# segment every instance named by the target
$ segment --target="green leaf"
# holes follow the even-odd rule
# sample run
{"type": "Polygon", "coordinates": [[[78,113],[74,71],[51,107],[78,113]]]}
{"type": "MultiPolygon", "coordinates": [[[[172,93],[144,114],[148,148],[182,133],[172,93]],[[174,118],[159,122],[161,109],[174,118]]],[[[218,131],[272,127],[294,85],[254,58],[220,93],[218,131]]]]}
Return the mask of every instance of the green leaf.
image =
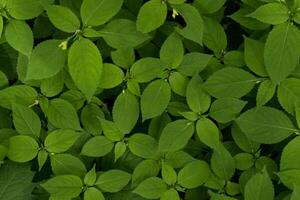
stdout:
{"type": "Polygon", "coordinates": [[[129,182],[131,180],[131,176],[129,173],[119,170],[111,170],[101,174],[98,178],[95,184],[97,187],[101,189],[101,191],[108,192],[118,192],[124,188],[129,182]]]}
{"type": "Polygon", "coordinates": [[[273,200],[274,198],[274,188],[272,183],[270,179],[266,170],[264,169],[263,171],[256,174],[248,181],[245,187],[245,200],[273,200]]]}
{"type": "Polygon", "coordinates": [[[105,200],[105,198],[100,190],[97,189],[93,187],[91,187],[87,189],[84,193],[84,200],[105,200]]]}
{"type": "Polygon", "coordinates": [[[0,90],[0,106],[5,107],[3,108],[11,109],[14,104],[19,104],[24,106],[28,106],[34,104],[37,99],[38,95],[36,91],[32,87],[25,85],[16,85],[3,89],[4,90],[0,90]]]}
{"type": "Polygon", "coordinates": [[[52,77],[53,76],[57,74],[65,65],[65,64],[67,57],[67,52],[61,48],[59,46],[62,41],[60,40],[47,40],[38,44],[34,49],[30,57],[26,76],[26,80],[39,80],[52,77]]]}
{"type": "Polygon", "coordinates": [[[46,150],[42,150],[38,152],[38,160],[39,170],[40,172],[42,168],[45,164],[48,158],[48,152],[44,151],[46,150]]]}
{"type": "Polygon", "coordinates": [[[258,79],[248,72],[238,68],[228,67],[226,67],[222,69],[217,71],[209,77],[207,81],[203,84],[203,88],[211,95],[217,98],[231,97],[235,98],[239,98],[245,95],[251,91],[255,84],[257,80],[258,79]]]}
{"type": "Polygon", "coordinates": [[[41,127],[41,122],[37,114],[31,109],[25,106],[17,104],[14,104],[12,109],[13,111],[13,120],[15,128],[19,134],[22,134],[36,136],[38,137],[40,135],[41,127]]]}
{"type": "Polygon", "coordinates": [[[52,5],[47,7],[47,13],[50,20],[55,27],[65,32],[71,33],[74,32],[80,28],[80,22],[76,15],[68,8],[63,6],[56,5],[52,5]]]}
{"type": "Polygon", "coordinates": [[[189,76],[194,76],[194,74],[196,74],[202,71],[208,64],[211,59],[212,56],[208,54],[205,54],[197,52],[190,52],[192,53],[188,53],[183,56],[183,59],[179,67],[178,66],[178,71],[184,75],[189,76]]]}
{"type": "Polygon", "coordinates": [[[5,87],[9,86],[9,82],[7,77],[6,74],[1,71],[0,72],[0,89],[7,88],[5,87]]]}
{"type": "Polygon", "coordinates": [[[227,123],[235,119],[242,110],[246,104],[247,102],[234,98],[222,98],[215,100],[212,104],[209,113],[209,114],[212,118],[221,123],[227,123]]]}
{"type": "Polygon", "coordinates": [[[117,19],[108,23],[104,28],[99,31],[97,31],[101,34],[108,45],[114,48],[127,48],[129,47],[134,48],[142,44],[151,38],[150,37],[150,36],[146,34],[140,32],[136,30],[136,25],[133,21],[126,19],[117,19]]]}
{"type": "Polygon", "coordinates": [[[107,0],[84,0],[81,6],[80,12],[81,16],[84,26],[96,26],[101,25],[105,23],[110,20],[113,16],[117,14],[119,10],[120,10],[123,3],[123,0],[117,0],[113,1],[107,0]]]}
{"type": "Polygon", "coordinates": [[[80,134],[75,132],[74,130],[68,129],[59,129],[50,133],[46,138],[44,143],[46,150],[52,153],[61,153],[67,151],[76,141],[80,136],[80,134]]]}
{"type": "Polygon", "coordinates": [[[163,160],[171,166],[175,168],[181,168],[186,165],[186,164],[191,162],[195,160],[191,155],[183,151],[175,151],[173,152],[169,152],[165,154],[165,159],[163,160]]]}
{"type": "Polygon", "coordinates": [[[162,168],[161,172],[163,180],[169,185],[174,185],[177,181],[177,174],[173,167],[171,167],[168,163],[167,165],[164,161],[162,164],[162,168]]]}
{"type": "Polygon", "coordinates": [[[114,103],[112,112],[113,120],[121,131],[121,132],[126,134],[128,133],[133,129],[136,124],[139,117],[139,102],[137,98],[133,95],[127,91],[123,91],[117,98],[114,103]]]}
{"type": "Polygon", "coordinates": [[[215,12],[219,10],[225,4],[226,0],[209,0],[205,1],[199,0],[195,0],[193,4],[200,12],[201,13],[206,14],[210,14],[215,12]]]}
{"type": "Polygon", "coordinates": [[[46,182],[40,185],[44,188],[50,193],[53,198],[69,199],[77,197],[81,193],[83,184],[81,180],[78,176],[70,175],[59,175],[61,176],[56,176],[50,179],[46,182]]]}
{"type": "Polygon", "coordinates": [[[280,179],[281,182],[287,187],[292,190],[294,189],[294,186],[299,186],[300,184],[300,170],[298,169],[290,169],[288,170],[280,171],[277,175],[280,179]]]}
{"type": "Polygon", "coordinates": [[[92,169],[85,175],[84,179],[84,183],[89,186],[93,186],[95,184],[97,177],[96,171],[95,168],[95,164],[92,169]]]}
{"type": "Polygon", "coordinates": [[[300,137],[298,136],[297,136],[286,145],[283,149],[280,162],[280,170],[283,171],[289,169],[300,169],[300,164],[298,161],[298,156],[300,152],[300,137]]]}
{"type": "Polygon", "coordinates": [[[86,142],[83,147],[81,153],[83,155],[91,157],[100,157],[104,156],[110,152],[113,148],[114,146],[114,142],[110,140],[103,136],[95,136],[86,142]],[[100,147],[102,148],[99,148],[100,147]]]}
{"type": "Polygon", "coordinates": [[[81,130],[81,129],[78,117],[75,109],[68,101],[61,99],[57,98],[49,101],[49,104],[46,115],[50,123],[57,128],[64,128],[68,129],[81,130]]]}
{"type": "Polygon", "coordinates": [[[257,107],[265,105],[267,102],[271,100],[274,95],[276,91],[276,85],[272,82],[269,80],[264,80],[259,86],[257,93],[256,99],[256,103],[257,107]]]}
{"type": "Polygon", "coordinates": [[[30,57],[33,46],[33,34],[28,24],[24,21],[10,20],[5,29],[5,37],[8,43],[15,49],[28,57],[30,57]]]}
{"type": "Polygon", "coordinates": [[[299,186],[294,186],[294,188],[291,198],[291,200],[296,200],[300,198],[300,190],[299,186]]]}
{"type": "Polygon", "coordinates": [[[175,189],[171,188],[172,189],[167,190],[161,197],[160,199],[163,200],[180,200],[179,194],[178,193],[175,189]]]}
{"type": "Polygon", "coordinates": [[[153,160],[144,160],[139,163],[138,164],[135,168],[132,175],[132,182],[131,187],[134,188],[138,185],[144,180],[148,178],[157,176],[160,170],[160,167],[157,161],[153,160]]]}
{"type": "Polygon", "coordinates": [[[30,169],[30,163],[22,164],[8,161],[4,163],[6,164],[1,165],[0,172],[1,181],[0,182],[0,194],[1,192],[0,199],[3,200],[27,200],[31,199],[31,193],[35,185],[32,181],[34,174],[30,169]]]}
{"type": "Polygon", "coordinates": [[[211,167],[213,171],[216,175],[224,180],[230,180],[234,174],[235,170],[235,161],[228,150],[221,144],[217,147],[219,148],[214,149],[211,159],[211,167]]]}
{"type": "Polygon", "coordinates": [[[123,142],[118,142],[115,144],[114,153],[114,162],[115,162],[124,155],[127,149],[127,145],[123,142]]]}
{"type": "Polygon", "coordinates": [[[257,108],[253,108],[245,112],[236,120],[238,124],[242,131],[246,134],[248,138],[256,142],[264,144],[270,144],[277,143],[285,139],[289,136],[296,131],[292,123],[288,117],[281,111],[274,108],[268,107],[261,107],[257,108]]]}
{"type": "Polygon", "coordinates": [[[271,79],[277,84],[282,81],[295,69],[299,59],[300,51],[300,47],[296,44],[300,43],[300,34],[298,28],[288,23],[284,23],[275,27],[269,34],[266,41],[264,52],[264,58],[266,69],[271,79]]]}
{"type": "Polygon", "coordinates": [[[102,128],[98,118],[104,118],[104,114],[102,110],[98,105],[92,103],[87,105],[82,109],[81,116],[81,122],[85,130],[93,135],[100,135],[102,131],[102,128]]]}
{"type": "Polygon", "coordinates": [[[173,72],[169,77],[169,83],[172,90],[175,93],[181,96],[186,96],[186,92],[188,83],[189,83],[189,79],[185,76],[178,72],[173,72]]]}
{"type": "Polygon", "coordinates": [[[258,8],[252,13],[249,15],[247,16],[252,17],[260,21],[265,23],[270,24],[276,25],[277,24],[281,24],[287,21],[289,18],[288,8],[283,4],[279,3],[270,3],[263,5],[258,8]]]}
{"type": "Polygon", "coordinates": [[[43,6],[47,4],[47,1],[43,0],[44,1],[28,0],[7,0],[7,2],[6,6],[8,10],[8,13],[13,17],[20,20],[28,20],[36,17],[41,14],[44,10],[44,8],[43,6]]]}
{"type": "Polygon", "coordinates": [[[51,167],[54,174],[55,175],[62,175],[71,174],[76,175],[82,177],[86,174],[87,171],[85,166],[80,159],[72,155],[68,154],[56,154],[50,156],[51,162],[51,167]]]}
{"type": "Polygon", "coordinates": [[[186,25],[184,28],[180,29],[181,28],[176,28],[177,32],[187,39],[188,39],[201,45],[202,45],[204,27],[203,20],[196,8],[189,4],[184,3],[176,6],[176,9],[179,13],[184,18],[186,25]]]}
{"type": "Polygon", "coordinates": [[[236,165],[236,168],[240,170],[246,170],[252,167],[255,161],[253,155],[252,155],[248,153],[238,153],[240,154],[236,154],[234,157],[236,165]]]}
{"type": "Polygon", "coordinates": [[[156,80],[148,84],[148,85],[143,92],[142,96],[141,97],[141,109],[143,121],[161,115],[166,109],[168,105],[171,98],[171,90],[169,84],[164,80],[156,80]]]}
{"type": "Polygon", "coordinates": [[[184,49],[183,44],[179,35],[175,32],[173,32],[173,33],[169,35],[162,45],[159,53],[160,55],[160,59],[167,63],[167,64],[173,68],[177,68],[180,64],[182,61],[184,53],[184,49]]]}
{"type": "Polygon", "coordinates": [[[2,37],[3,29],[4,24],[3,21],[3,17],[0,17],[0,37],[2,37]]]}
{"type": "Polygon", "coordinates": [[[203,42],[205,46],[212,50],[218,55],[227,47],[227,38],[225,32],[223,28],[216,20],[206,17],[204,17],[204,25],[203,42]]]}
{"type": "Polygon", "coordinates": [[[246,66],[253,72],[260,76],[266,76],[268,75],[264,64],[264,47],[265,47],[264,43],[261,42],[253,39],[251,38],[245,38],[245,42],[244,43],[245,47],[244,52],[246,66]]]}
{"type": "Polygon", "coordinates": [[[166,64],[159,59],[155,58],[145,57],[147,58],[143,58],[135,62],[130,69],[130,72],[134,79],[141,83],[148,82],[158,77],[162,74],[164,69],[166,66],[166,64]]]}
{"type": "Polygon", "coordinates": [[[162,179],[161,179],[157,177],[153,177],[149,178],[140,183],[139,185],[133,192],[145,198],[150,199],[157,199],[161,197],[167,190],[167,186],[162,179]]]}
{"type": "Polygon", "coordinates": [[[131,152],[136,155],[142,158],[148,159],[155,158],[157,154],[158,144],[156,140],[152,137],[148,135],[144,134],[137,133],[133,135],[128,139],[128,147],[131,152]]]}
{"type": "Polygon", "coordinates": [[[113,88],[121,84],[124,79],[124,74],[122,70],[118,67],[112,64],[106,63],[103,66],[99,87],[104,89],[108,89],[113,88]]]}
{"type": "Polygon", "coordinates": [[[280,104],[284,109],[285,110],[290,113],[293,114],[295,113],[295,106],[299,104],[300,102],[300,92],[298,88],[299,88],[300,84],[300,80],[295,78],[289,78],[285,80],[278,86],[277,94],[278,100],[280,104]]]}
{"type": "Polygon", "coordinates": [[[161,135],[159,139],[159,151],[161,152],[176,151],[181,149],[185,147],[192,136],[194,132],[194,123],[187,120],[177,120],[172,122],[167,124],[167,125],[163,130],[161,135]]]}
{"type": "Polygon", "coordinates": [[[196,75],[194,75],[192,79],[190,81],[187,87],[186,95],[187,103],[190,109],[195,112],[198,113],[203,113],[207,111],[209,109],[211,101],[211,97],[200,87],[198,86],[202,85],[202,80],[200,76],[196,75]]]}
{"type": "Polygon", "coordinates": [[[49,97],[53,97],[57,95],[62,92],[62,91],[64,87],[64,81],[63,72],[61,71],[55,75],[49,78],[41,80],[41,86],[40,84],[41,91],[45,96],[49,97]]]}
{"type": "Polygon", "coordinates": [[[208,179],[211,173],[209,166],[206,162],[198,160],[196,161],[194,161],[188,164],[181,169],[178,174],[178,184],[188,189],[196,188],[204,184],[208,179]]]}
{"type": "MultiPolygon", "coordinates": [[[[81,38],[81,39],[75,41],[72,45],[69,51],[68,62],[69,72],[73,80],[76,85],[85,95],[89,101],[95,93],[100,82],[103,65],[102,62],[102,58],[100,53],[96,45],[88,39],[81,38]]],[[[90,0],[85,0],[86,2],[90,0]]]]}
{"type": "Polygon", "coordinates": [[[158,0],[151,0],[147,2],[143,4],[143,5],[140,9],[137,16],[137,20],[136,24],[137,30],[143,33],[147,33],[156,29],[163,25],[166,19],[167,15],[167,6],[165,2],[158,0]]]}
{"type": "Polygon", "coordinates": [[[197,134],[201,142],[214,149],[215,148],[217,148],[220,143],[220,135],[218,127],[209,119],[207,118],[203,118],[199,120],[198,120],[196,124],[196,128],[197,134]]]}
{"type": "Polygon", "coordinates": [[[18,162],[27,162],[31,160],[37,156],[39,150],[39,146],[38,144],[32,137],[23,135],[17,135],[19,136],[14,136],[9,139],[9,148],[7,154],[8,158],[13,161],[18,162]]]}
{"type": "Polygon", "coordinates": [[[111,58],[114,63],[119,66],[125,69],[127,69],[131,67],[135,60],[135,56],[133,48],[129,47],[125,47],[125,49],[122,45],[122,47],[117,49],[117,50],[111,52],[111,58]]]}
{"type": "Polygon", "coordinates": [[[119,141],[123,139],[124,135],[120,130],[117,125],[115,122],[114,124],[114,122],[99,118],[101,124],[103,129],[104,135],[110,140],[115,141],[119,141]]]}

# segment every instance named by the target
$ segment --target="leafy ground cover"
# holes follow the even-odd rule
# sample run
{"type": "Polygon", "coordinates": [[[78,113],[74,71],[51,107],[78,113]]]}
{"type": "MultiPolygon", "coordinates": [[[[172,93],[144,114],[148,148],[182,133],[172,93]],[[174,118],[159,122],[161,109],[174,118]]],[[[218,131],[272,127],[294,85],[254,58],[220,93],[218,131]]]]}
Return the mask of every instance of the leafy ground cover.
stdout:
{"type": "Polygon", "coordinates": [[[300,200],[300,193],[300,71],[299,59],[300,55],[300,0],[98,0],[0,0],[0,174],[0,200],[144,200],[149,199],[172,200],[300,200]]]}

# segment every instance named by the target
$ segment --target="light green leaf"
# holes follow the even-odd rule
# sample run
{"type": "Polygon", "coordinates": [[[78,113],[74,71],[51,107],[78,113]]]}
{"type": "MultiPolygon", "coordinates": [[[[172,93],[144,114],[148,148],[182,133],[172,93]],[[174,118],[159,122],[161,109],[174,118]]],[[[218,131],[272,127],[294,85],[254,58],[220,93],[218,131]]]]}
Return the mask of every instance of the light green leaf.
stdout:
{"type": "Polygon", "coordinates": [[[265,80],[259,85],[256,98],[256,103],[257,107],[265,105],[267,102],[271,100],[274,95],[276,91],[276,86],[273,82],[269,80],[265,80]]]}
{"type": "Polygon", "coordinates": [[[212,56],[208,54],[205,54],[197,52],[192,52],[184,55],[183,59],[179,67],[178,66],[178,71],[184,75],[189,76],[194,76],[194,74],[196,74],[202,71],[208,64],[211,59],[212,56]]]}
{"type": "MultiPolygon", "coordinates": [[[[97,47],[94,43],[87,39],[82,38],[75,41],[72,45],[69,51],[68,62],[69,72],[73,80],[76,85],[85,95],[89,101],[95,93],[100,83],[101,75],[103,66],[102,62],[102,58],[100,53],[97,47]]],[[[86,2],[90,0],[85,0],[86,2]]]]}
{"type": "Polygon", "coordinates": [[[292,123],[288,117],[282,112],[274,108],[268,107],[262,107],[258,108],[253,108],[245,112],[236,120],[238,124],[242,131],[246,134],[248,138],[256,142],[264,144],[270,144],[277,143],[289,137],[292,133],[296,131],[292,123]]]}
{"type": "Polygon", "coordinates": [[[253,155],[252,155],[248,153],[238,153],[240,154],[236,154],[234,157],[236,165],[236,168],[240,170],[246,170],[252,167],[255,161],[253,155]]]}
{"type": "Polygon", "coordinates": [[[114,153],[114,162],[115,162],[120,158],[123,156],[127,149],[127,145],[123,142],[118,142],[115,144],[114,153]]]}
{"type": "Polygon", "coordinates": [[[162,179],[161,179],[157,177],[153,177],[149,178],[140,183],[139,185],[133,192],[145,198],[150,199],[157,199],[161,197],[167,190],[167,186],[162,179]]]}
{"type": "Polygon", "coordinates": [[[180,200],[180,197],[178,193],[175,189],[172,188],[170,189],[165,192],[164,193],[161,197],[160,200],[180,200]]]}
{"type": "Polygon", "coordinates": [[[267,3],[269,4],[265,4],[256,9],[254,12],[247,16],[252,17],[264,23],[276,25],[277,24],[281,24],[287,21],[289,18],[288,8],[283,4],[279,3],[267,3]]]}
{"type": "Polygon", "coordinates": [[[195,160],[192,156],[184,151],[176,151],[172,152],[169,152],[165,154],[165,158],[164,161],[174,168],[181,168],[185,166],[187,164],[195,160]]]}
{"type": "Polygon", "coordinates": [[[168,105],[171,98],[171,90],[169,84],[164,80],[155,80],[149,84],[143,92],[143,93],[141,97],[141,109],[143,121],[161,115],[166,109],[168,105]]]}
{"type": "Polygon", "coordinates": [[[245,95],[251,91],[255,84],[257,80],[257,78],[248,72],[238,68],[230,67],[226,67],[217,71],[209,77],[207,81],[203,84],[203,88],[211,95],[217,98],[230,97],[239,98],[245,95]]]}
{"type": "Polygon", "coordinates": [[[190,81],[187,87],[186,97],[189,108],[193,111],[197,113],[203,113],[207,111],[209,109],[211,101],[211,97],[200,87],[198,86],[202,85],[202,81],[201,77],[196,74],[190,81]]]}
{"type": "Polygon", "coordinates": [[[166,64],[159,59],[155,58],[145,57],[147,58],[143,58],[135,62],[130,69],[130,72],[134,79],[141,83],[148,82],[158,77],[162,74],[164,69],[166,66],[166,64]]]}
{"type": "Polygon", "coordinates": [[[214,150],[211,159],[211,167],[214,173],[219,177],[227,181],[231,179],[234,174],[235,170],[235,161],[228,150],[221,144],[215,149],[214,150]]]}
{"type": "Polygon", "coordinates": [[[100,135],[102,131],[102,128],[98,118],[104,118],[104,114],[102,110],[98,105],[92,103],[87,105],[86,105],[83,109],[81,113],[81,122],[85,130],[92,134],[93,135],[100,135]]]}
{"type": "Polygon", "coordinates": [[[96,168],[95,170],[96,165],[94,165],[92,169],[85,175],[84,179],[84,183],[89,186],[93,186],[95,184],[97,177],[96,168]]]}
{"type": "Polygon", "coordinates": [[[41,80],[41,86],[40,84],[41,91],[45,96],[49,97],[53,97],[57,95],[62,92],[64,85],[64,81],[63,72],[61,71],[55,75],[49,78],[41,80]]]}
{"type": "Polygon", "coordinates": [[[180,73],[175,71],[176,72],[171,73],[171,75],[169,77],[169,83],[171,88],[174,92],[175,93],[181,96],[186,96],[186,92],[188,83],[189,83],[189,79],[185,76],[180,73]]]}
{"type": "Polygon", "coordinates": [[[234,98],[222,98],[215,100],[212,104],[209,113],[209,114],[212,118],[221,123],[227,123],[235,119],[244,107],[245,106],[247,102],[234,98]]]}
{"type": "Polygon", "coordinates": [[[143,5],[140,9],[137,16],[137,20],[136,24],[137,30],[143,33],[147,33],[154,30],[158,28],[165,22],[167,15],[167,6],[165,2],[158,0],[151,0],[143,4],[143,5]]]}
{"type": "Polygon", "coordinates": [[[153,137],[149,136],[150,135],[135,133],[137,134],[132,135],[128,140],[128,147],[131,152],[136,155],[142,158],[148,159],[155,158],[155,157],[157,154],[158,144],[156,140],[153,137]]]}
{"type": "Polygon", "coordinates": [[[281,182],[287,187],[292,190],[294,189],[294,186],[299,186],[300,184],[300,170],[298,169],[287,169],[289,170],[280,171],[277,175],[280,179],[281,182]]]}
{"type": "Polygon", "coordinates": [[[173,68],[177,68],[180,64],[182,61],[184,53],[184,49],[183,44],[179,35],[175,32],[173,32],[173,33],[169,35],[162,45],[160,49],[160,59],[161,59],[166,62],[169,66],[173,68]]]}
{"type": "Polygon", "coordinates": [[[164,162],[162,162],[162,171],[161,169],[162,178],[165,182],[166,183],[169,185],[174,185],[177,181],[177,174],[173,167],[172,167],[168,164],[164,162]]]}
{"type": "Polygon", "coordinates": [[[300,198],[300,189],[298,185],[293,187],[295,188],[294,189],[290,200],[296,200],[300,198]]]}
{"type": "Polygon", "coordinates": [[[124,49],[123,45],[121,48],[117,48],[117,50],[111,52],[111,58],[114,63],[119,66],[125,69],[129,69],[131,67],[135,60],[135,53],[133,48],[129,47],[125,47],[124,49]]]}
{"type": "Polygon", "coordinates": [[[300,169],[300,164],[298,161],[298,156],[300,152],[300,136],[296,137],[287,144],[283,149],[280,162],[280,170],[283,171],[289,169],[300,169]]]}
{"type": "Polygon", "coordinates": [[[131,176],[129,173],[119,170],[111,170],[101,174],[98,178],[95,184],[95,185],[103,191],[106,192],[118,192],[124,188],[129,182],[131,180],[131,176]]]}
{"type": "Polygon", "coordinates": [[[278,86],[277,94],[278,100],[280,104],[284,109],[285,110],[291,114],[295,114],[295,110],[296,106],[300,103],[300,93],[299,89],[300,85],[300,80],[295,78],[289,78],[285,80],[278,86]]]}
{"type": "Polygon", "coordinates": [[[196,161],[194,161],[188,164],[181,169],[178,174],[178,184],[179,184],[185,188],[192,189],[192,188],[196,188],[204,184],[208,179],[211,173],[209,166],[206,162],[198,160],[196,161]]]}
{"type": "Polygon", "coordinates": [[[110,140],[103,136],[95,136],[86,142],[83,147],[81,153],[83,155],[91,157],[100,157],[104,156],[110,152],[113,148],[114,146],[114,142],[110,140]],[[102,148],[99,148],[100,147],[102,148]]]}
{"type": "Polygon", "coordinates": [[[123,0],[116,0],[112,1],[108,0],[84,0],[81,6],[80,12],[81,16],[84,26],[96,26],[101,25],[105,23],[110,20],[113,16],[117,14],[119,10],[120,10],[123,3],[123,0]]]}
{"type": "Polygon", "coordinates": [[[285,23],[274,27],[272,31],[269,34],[266,41],[264,52],[264,58],[266,69],[271,79],[277,84],[282,81],[295,69],[300,57],[300,48],[298,44],[300,43],[300,33],[297,27],[289,23],[285,23]]]}
{"type": "Polygon", "coordinates": [[[201,13],[206,14],[210,14],[215,12],[219,10],[225,4],[226,0],[204,0],[206,1],[200,0],[195,0],[193,4],[200,12],[201,13]]]}
{"type": "Polygon", "coordinates": [[[50,123],[57,128],[64,128],[68,129],[81,130],[81,129],[78,117],[75,109],[68,101],[58,98],[49,101],[49,104],[46,115],[50,123]]]}
{"type": "Polygon", "coordinates": [[[161,152],[176,151],[181,149],[185,147],[192,136],[194,132],[194,123],[187,120],[177,120],[172,122],[167,124],[167,125],[163,130],[161,135],[159,139],[159,151],[161,152]]]}
{"type": "Polygon", "coordinates": [[[8,158],[13,161],[18,162],[27,162],[31,160],[37,156],[39,150],[39,146],[38,144],[32,137],[23,135],[17,135],[19,136],[14,136],[9,139],[9,146],[7,154],[8,158]]]}
{"type": "Polygon", "coordinates": [[[80,136],[80,134],[75,132],[74,130],[68,129],[59,129],[50,133],[46,138],[44,143],[46,150],[52,153],[61,153],[67,151],[76,141],[80,136]]]}
{"type": "Polygon", "coordinates": [[[87,171],[85,166],[83,162],[78,158],[72,155],[68,154],[56,154],[50,156],[51,163],[51,167],[54,174],[55,175],[62,175],[71,174],[76,175],[82,177],[86,174],[87,171]]]}
{"type": "Polygon", "coordinates": [[[13,17],[20,20],[26,20],[34,18],[41,14],[44,10],[44,8],[43,6],[47,4],[47,1],[43,0],[44,1],[28,0],[8,0],[6,5],[6,9],[7,9],[9,14],[13,17]]]}
{"type": "Polygon", "coordinates": [[[101,124],[103,129],[104,135],[105,135],[107,139],[114,141],[119,141],[123,139],[124,135],[120,130],[117,125],[115,122],[114,124],[114,122],[99,118],[101,124]]]}
{"type": "Polygon", "coordinates": [[[76,15],[68,8],[63,6],[56,5],[52,5],[47,7],[47,12],[49,19],[55,27],[65,32],[71,33],[74,32],[80,28],[80,22],[76,15]]]}
{"type": "Polygon", "coordinates": [[[264,169],[263,171],[256,174],[248,181],[245,187],[245,200],[273,200],[274,198],[274,188],[272,183],[270,179],[266,170],[264,169]]]}
{"type": "Polygon", "coordinates": [[[42,150],[38,152],[38,158],[39,172],[45,164],[48,158],[48,152],[44,151],[46,150],[42,150]]]}
{"type": "Polygon", "coordinates": [[[58,40],[47,40],[38,44],[34,49],[29,60],[26,78],[26,80],[39,80],[47,78],[49,78],[55,75],[64,67],[67,57],[67,52],[59,47],[59,46],[62,41],[58,40]]]}
{"type": "Polygon", "coordinates": [[[38,137],[40,135],[41,127],[41,122],[37,114],[31,109],[25,106],[17,104],[14,104],[12,109],[13,111],[13,120],[15,128],[19,134],[22,134],[36,136],[38,137]]]}
{"type": "Polygon", "coordinates": [[[13,85],[15,86],[8,87],[2,90],[0,90],[0,106],[9,109],[11,109],[14,104],[19,104],[24,106],[28,106],[34,104],[37,99],[38,95],[36,91],[32,87],[25,85],[13,85]]]}
{"type": "Polygon", "coordinates": [[[56,198],[65,199],[69,199],[77,197],[81,193],[83,184],[81,180],[78,176],[70,175],[59,175],[61,176],[57,176],[50,179],[46,182],[40,185],[44,188],[50,193],[52,197],[56,198]]]}
{"type": "Polygon", "coordinates": [[[10,20],[5,29],[5,37],[8,43],[15,49],[28,57],[30,57],[32,51],[33,45],[33,34],[28,24],[24,21],[10,20]]]}
{"type": "Polygon", "coordinates": [[[121,131],[121,132],[126,134],[130,132],[134,127],[138,120],[139,116],[139,102],[137,98],[134,95],[127,91],[123,91],[117,98],[114,103],[112,112],[113,120],[121,131]]]}
{"type": "Polygon", "coordinates": [[[181,28],[176,28],[177,32],[186,38],[201,45],[202,45],[204,27],[203,20],[196,8],[189,4],[184,3],[176,6],[176,9],[180,15],[184,18],[186,25],[184,28],[180,29],[181,28]]]}
{"type": "Polygon", "coordinates": [[[105,63],[103,66],[103,70],[101,76],[99,87],[104,89],[108,89],[113,88],[121,84],[124,79],[124,74],[122,70],[118,67],[114,65],[109,63],[105,63]]]}
{"type": "Polygon", "coordinates": [[[89,187],[84,193],[84,200],[105,200],[105,198],[100,190],[97,189],[93,187],[89,187]]]}
{"type": "Polygon", "coordinates": [[[245,47],[244,52],[246,66],[253,72],[260,76],[266,76],[268,75],[264,64],[264,47],[265,47],[264,43],[261,42],[253,39],[251,38],[245,38],[245,42],[244,43],[245,47]]]}
{"type": "Polygon", "coordinates": [[[150,36],[146,34],[140,32],[136,30],[136,25],[133,21],[126,19],[117,19],[108,23],[104,28],[99,31],[98,31],[103,37],[103,38],[109,46],[116,48],[124,48],[128,47],[135,48],[150,39],[150,36]]]}
{"type": "Polygon", "coordinates": [[[209,119],[207,118],[203,118],[199,120],[198,120],[196,124],[196,126],[197,134],[201,142],[214,149],[215,148],[217,148],[220,143],[220,135],[218,127],[209,119]]]}

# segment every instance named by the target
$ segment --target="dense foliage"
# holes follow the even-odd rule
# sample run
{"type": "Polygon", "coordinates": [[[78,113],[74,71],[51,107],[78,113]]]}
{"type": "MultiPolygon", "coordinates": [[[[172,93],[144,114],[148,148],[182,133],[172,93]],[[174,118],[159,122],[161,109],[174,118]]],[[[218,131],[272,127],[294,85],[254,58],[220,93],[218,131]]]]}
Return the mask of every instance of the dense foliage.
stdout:
{"type": "Polygon", "coordinates": [[[300,200],[300,193],[300,129],[300,30],[300,0],[98,0],[0,0],[0,162],[0,200],[143,200],[150,199],[173,200],[300,200]]]}

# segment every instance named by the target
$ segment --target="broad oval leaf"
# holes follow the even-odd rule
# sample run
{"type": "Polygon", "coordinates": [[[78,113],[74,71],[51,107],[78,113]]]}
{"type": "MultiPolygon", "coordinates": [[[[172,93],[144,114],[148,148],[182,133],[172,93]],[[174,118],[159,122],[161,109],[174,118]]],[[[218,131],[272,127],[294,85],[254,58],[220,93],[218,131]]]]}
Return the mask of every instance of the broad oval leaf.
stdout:
{"type": "Polygon", "coordinates": [[[295,114],[295,111],[296,107],[300,102],[300,93],[299,88],[300,84],[300,80],[295,78],[289,78],[285,80],[278,86],[277,94],[278,100],[280,104],[284,109],[285,110],[291,114],[295,114]]]}
{"type": "Polygon", "coordinates": [[[109,171],[102,173],[98,178],[95,184],[95,185],[103,191],[106,192],[118,192],[124,188],[129,182],[131,179],[131,175],[128,173],[121,170],[109,170],[109,171]]]}
{"type": "Polygon", "coordinates": [[[108,139],[104,136],[96,136],[87,141],[84,145],[82,149],[81,154],[86,156],[93,157],[101,157],[107,154],[112,150],[114,146],[114,142],[108,139]]]}
{"type": "Polygon", "coordinates": [[[208,118],[204,118],[199,120],[198,120],[196,124],[196,128],[197,134],[201,142],[212,148],[217,148],[220,143],[220,135],[218,127],[209,119],[208,118]]]}
{"type": "Polygon", "coordinates": [[[290,169],[300,169],[300,163],[298,162],[298,158],[300,151],[300,138],[298,135],[297,137],[290,141],[284,148],[281,156],[280,165],[280,170],[282,171],[290,169]]]}
{"type": "Polygon", "coordinates": [[[162,179],[161,179],[157,177],[153,177],[149,178],[140,183],[136,189],[133,192],[145,198],[150,199],[157,199],[161,197],[167,190],[167,186],[162,179]]]}
{"type": "Polygon", "coordinates": [[[149,135],[136,133],[137,134],[132,135],[128,140],[128,147],[131,152],[136,155],[143,158],[148,159],[154,159],[157,154],[158,144],[156,140],[150,136],[149,135]]]}

